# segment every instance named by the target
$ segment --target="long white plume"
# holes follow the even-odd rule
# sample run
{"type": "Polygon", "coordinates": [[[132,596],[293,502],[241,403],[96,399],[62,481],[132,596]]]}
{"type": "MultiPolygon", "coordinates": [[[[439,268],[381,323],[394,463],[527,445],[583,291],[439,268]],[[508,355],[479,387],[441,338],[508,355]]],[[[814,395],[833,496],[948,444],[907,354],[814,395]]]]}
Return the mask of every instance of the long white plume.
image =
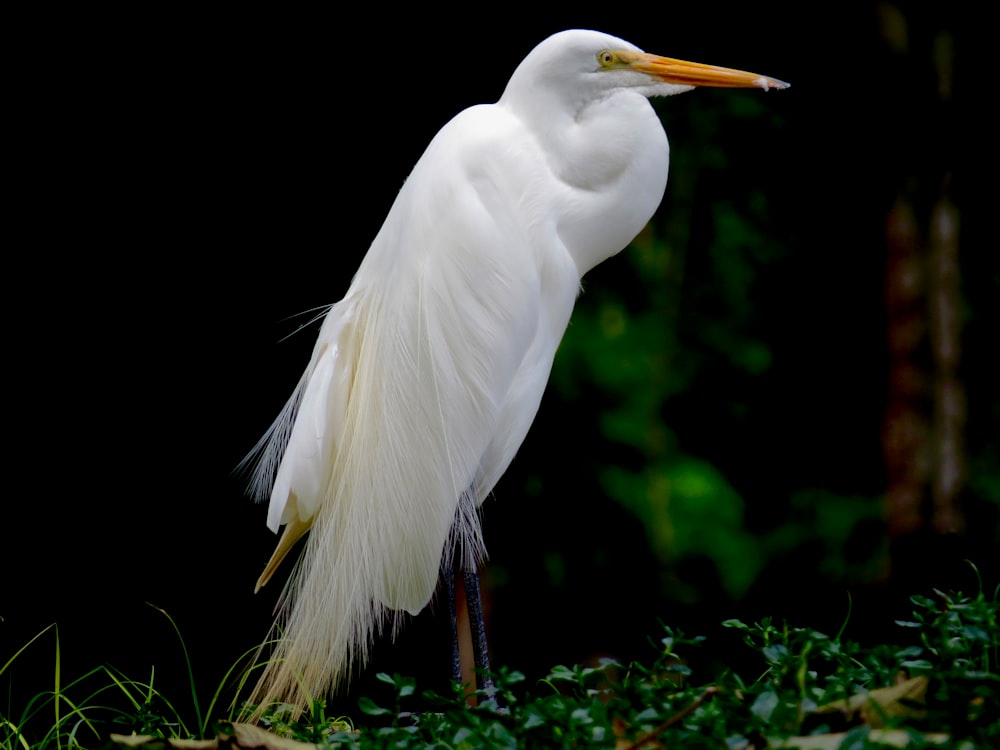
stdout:
{"type": "MultiPolygon", "coordinates": [[[[567,255],[558,266],[559,295],[545,292],[554,272],[538,262],[522,221],[513,221],[522,196],[498,189],[492,175],[447,174],[465,169],[460,160],[442,158],[433,173],[417,165],[361,266],[346,297],[329,311],[304,377],[262,446],[257,478],[258,490],[270,490],[269,527],[285,526],[285,534],[262,584],[298,536],[309,530],[304,552],[286,587],[274,636],[278,642],[250,699],[255,704],[286,702],[299,706],[345,684],[354,669],[366,660],[374,638],[399,626],[401,612],[417,613],[429,603],[436,586],[443,557],[458,551],[467,566],[484,558],[477,508],[511,460],[534,415],[580,279],[567,255]],[[539,300],[556,296],[565,309],[554,322],[539,300]],[[454,185],[475,187],[455,192],[454,185]],[[544,344],[535,340],[544,328],[544,344]],[[393,228],[407,226],[406,236],[393,228]]],[[[430,155],[447,135],[447,127],[427,150],[430,155]]]]}

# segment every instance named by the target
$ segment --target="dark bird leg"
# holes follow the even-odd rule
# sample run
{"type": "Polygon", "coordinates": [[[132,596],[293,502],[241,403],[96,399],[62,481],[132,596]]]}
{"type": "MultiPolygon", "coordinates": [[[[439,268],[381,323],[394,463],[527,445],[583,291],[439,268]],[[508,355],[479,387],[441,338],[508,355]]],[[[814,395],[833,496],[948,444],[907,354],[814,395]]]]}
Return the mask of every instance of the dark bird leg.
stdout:
{"type": "Polygon", "coordinates": [[[490,700],[495,698],[495,686],[491,676],[486,633],[481,596],[481,591],[477,565],[464,553],[463,530],[469,527],[468,519],[472,518],[477,512],[474,496],[469,490],[461,494],[456,512],[450,551],[445,554],[442,561],[442,575],[447,593],[452,641],[452,676],[457,685],[463,685],[461,640],[464,635],[464,628],[459,628],[458,615],[464,610],[468,622],[477,686],[490,700]],[[458,568],[462,571],[461,592],[465,599],[465,607],[458,607],[459,585],[456,580],[458,568]]]}
{"type": "MultiPolygon", "coordinates": [[[[466,603],[465,612],[468,618],[476,673],[477,687],[486,693],[487,698],[492,699],[495,694],[495,686],[490,674],[490,664],[481,597],[480,583],[477,569],[465,570],[463,567],[463,591],[466,603]]],[[[447,596],[451,641],[451,666],[452,678],[456,685],[463,685],[461,657],[461,637],[458,619],[459,612],[458,599],[459,592],[456,580],[456,572],[454,566],[446,565],[442,568],[442,576],[447,596]]]]}
{"type": "Polygon", "coordinates": [[[455,571],[452,565],[444,565],[442,572],[447,593],[452,649],[451,658],[452,678],[456,685],[462,685],[462,675],[457,614],[457,605],[455,571]]]}
{"type": "Polygon", "coordinates": [[[464,584],[467,608],[471,632],[478,687],[485,692],[487,699],[495,699],[495,686],[490,675],[490,668],[487,639],[485,630],[478,570],[473,567],[464,571],[464,584]]]}

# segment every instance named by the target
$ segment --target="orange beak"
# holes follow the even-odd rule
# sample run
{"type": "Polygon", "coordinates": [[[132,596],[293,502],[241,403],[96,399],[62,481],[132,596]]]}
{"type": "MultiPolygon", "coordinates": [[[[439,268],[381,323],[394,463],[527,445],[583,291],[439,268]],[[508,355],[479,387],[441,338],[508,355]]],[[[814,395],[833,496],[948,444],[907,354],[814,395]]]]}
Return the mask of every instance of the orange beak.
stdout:
{"type": "Polygon", "coordinates": [[[625,50],[614,50],[615,57],[629,68],[656,78],[666,83],[682,85],[733,88],[742,88],[781,89],[788,88],[789,84],[777,79],[749,72],[692,62],[625,50]]]}

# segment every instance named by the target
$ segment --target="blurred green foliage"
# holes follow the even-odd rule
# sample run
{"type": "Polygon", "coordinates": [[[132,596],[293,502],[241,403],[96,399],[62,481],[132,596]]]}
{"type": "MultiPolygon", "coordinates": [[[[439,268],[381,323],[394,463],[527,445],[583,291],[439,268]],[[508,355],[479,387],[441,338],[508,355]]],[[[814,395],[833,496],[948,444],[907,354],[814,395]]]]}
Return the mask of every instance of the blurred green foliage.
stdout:
{"type": "MultiPolygon", "coordinates": [[[[713,560],[723,588],[736,599],[746,592],[764,564],[768,546],[747,529],[744,498],[712,458],[686,450],[665,413],[672,399],[687,393],[715,402],[712,412],[722,411],[738,421],[751,407],[739,388],[720,388],[716,373],[728,370],[727,378],[757,378],[767,374],[772,362],[772,346],[757,314],[758,281],[789,252],[775,228],[765,190],[761,185],[734,186],[723,147],[741,128],[745,137],[776,125],[757,96],[728,92],[727,97],[696,100],[680,122],[674,109],[667,130],[685,145],[672,155],[671,180],[662,215],[614,262],[617,280],[587,283],[557,357],[551,382],[563,400],[580,399],[585,384],[599,388],[606,406],[599,414],[601,432],[606,439],[627,447],[635,456],[629,467],[610,460],[598,470],[601,489],[640,521],[654,554],[665,568],[687,557],[713,560]],[[724,200],[708,201],[705,195],[725,195],[724,200]],[[730,186],[723,192],[716,189],[720,180],[730,186]]],[[[697,593],[683,586],[678,595],[697,598],[697,593]]]]}
{"type": "MultiPolygon", "coordinates": [[[[799,168],[753,144],[796,144],[796,137],[777,99],[750,92],[698,92],[680,100],[657,103],[672,141],[671,175],[662,209],[630,248],[589,275],[553,368],[552,395],[578,424],[592,411],[605,444],[581,459],[606,495],[637,520],[660,570],[666,598],[696,602],[721,592],[701,589],[703,577],[687,582],[675,572],[687,563],[710,567],[724,597],[739,601],[769,566],[787,580],[797,574],[842,588],[882,581],[890,567],[882,493],[880,428],[886,389],[882,287],[884,270],[883,208],[876,203],[861,204],[838,225],[812,225],[807,206],[824,200],[825,190],[802,196],[799,168]],[[842,247],[822,232],[863,231],[842,247]]],[[[1000,414],[995,389],[969,371],[970,397],[993,411],[970,410],[968,501],[975,550],[999,540],[1000,464],[995,436],[1000,414]]],[[[966,287],[967,303],[990,318],[991,299],[983,298],[981,278],[966,287]]],[[[982,321],[971,315],[970,362],[983,362],[982,321]]],[[[882,183],[858,187],[856,197],[891,191],[892,175],[873,174],[882,183]]],[[[847,182],[839,184],[829,194],[850,194],[847,182]]],[[[807,143],[805,152],[812,159],[816,144],[807,143]]]]}

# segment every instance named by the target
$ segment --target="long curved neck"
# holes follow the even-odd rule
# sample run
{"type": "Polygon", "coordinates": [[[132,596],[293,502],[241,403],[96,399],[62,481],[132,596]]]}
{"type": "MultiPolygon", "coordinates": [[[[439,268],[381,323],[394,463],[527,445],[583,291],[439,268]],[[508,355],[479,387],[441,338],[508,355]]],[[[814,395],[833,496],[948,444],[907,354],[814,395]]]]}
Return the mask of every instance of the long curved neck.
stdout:
{"type": "Polygon", "coordinates": [[[561,202],[555,215],[559,217],[557,231],[573,257],[581,277],[590,269],[623,249],[643,227],[658,206],[665,190],[669,157],[669,146],[660,121],[645,97],[633,91],[617,90],[599,99],[583,102],[574,110],[562,105],[543,112],[533,108],[518,112],[517,99],[502,104],[511,108],[535,137],[552,176],[568,189],[555,199],[561,202]]]}

